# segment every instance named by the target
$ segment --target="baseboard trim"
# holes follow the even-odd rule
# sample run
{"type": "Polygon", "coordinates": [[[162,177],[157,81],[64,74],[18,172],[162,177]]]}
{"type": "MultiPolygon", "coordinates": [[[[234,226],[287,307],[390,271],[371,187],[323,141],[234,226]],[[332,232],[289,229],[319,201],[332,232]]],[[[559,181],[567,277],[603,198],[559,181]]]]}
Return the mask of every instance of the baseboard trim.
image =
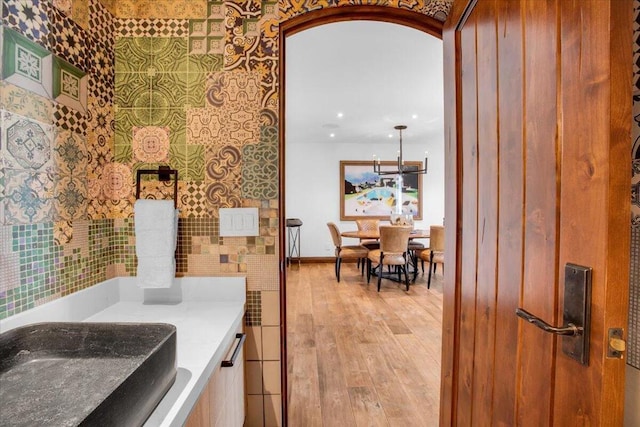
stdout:
{"type": "MultiPolygon", "coordinates": [[[[334,263],[335,261],[335,257],[301,257],[299,260],[301,264],[326,263],[334,263]]],[[[298,263],[298,258],[291,258],[290,261],[291,264],[298,263]]]]}

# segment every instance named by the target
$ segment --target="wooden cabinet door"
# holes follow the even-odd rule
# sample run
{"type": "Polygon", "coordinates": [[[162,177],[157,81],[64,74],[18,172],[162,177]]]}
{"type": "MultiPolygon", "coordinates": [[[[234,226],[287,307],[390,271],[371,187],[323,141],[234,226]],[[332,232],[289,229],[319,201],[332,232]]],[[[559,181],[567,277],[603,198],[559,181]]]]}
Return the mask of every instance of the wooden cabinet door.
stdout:
{"type": "Polygon", "coordinates": [[[625,360],[607,355],[609,328],[627,328],[629,249],[629,154],[632,95],[632,6],[629,0],[457,0],[444,29],[446,136],[446,248],[446,265],[445,277],[441,425],[563,426],[580,425],[622,425],[625,360]],[[563,354],[561,340],[516,317],[515,308],[521,307],[554,325],[561,325],[564,303],[564,265],[570,263],[592,267],[592,285],[589,363],[587,367],[563,354]]]}

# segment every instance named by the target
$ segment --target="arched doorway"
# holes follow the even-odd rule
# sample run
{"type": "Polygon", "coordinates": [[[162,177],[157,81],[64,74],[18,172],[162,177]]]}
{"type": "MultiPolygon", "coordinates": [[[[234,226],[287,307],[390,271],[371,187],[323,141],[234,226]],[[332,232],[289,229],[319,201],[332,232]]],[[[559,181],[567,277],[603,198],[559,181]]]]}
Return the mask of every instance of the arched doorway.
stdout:
{"type": "Polygon", "coordinates": [[[285,131],[286,127],[285,118],[286,109],[284,92],[286,77],[285,73],[286,49],[286,41],[287,37],[301,31],[321,25],[343,21],[360,20],[379,21],[404,25],[442,39],[442,22],[417,12],[382,6],[350,6],[348,7],[334,7],[306,13],[290,19],[280,24],[279,35],[280,46],[279,55],[280,72],[279,77],[280,96],[279,115],[279,169],[280,173],[279,182],[279,219],[280,229],[279,238],[281,274],[280,281],[281,359],[281,380],[283,425],[287,425],[286,419],[288,410],[287,403],[288,392],[287,385],[286,296],[286,258],[285,199],[285,131]]]}

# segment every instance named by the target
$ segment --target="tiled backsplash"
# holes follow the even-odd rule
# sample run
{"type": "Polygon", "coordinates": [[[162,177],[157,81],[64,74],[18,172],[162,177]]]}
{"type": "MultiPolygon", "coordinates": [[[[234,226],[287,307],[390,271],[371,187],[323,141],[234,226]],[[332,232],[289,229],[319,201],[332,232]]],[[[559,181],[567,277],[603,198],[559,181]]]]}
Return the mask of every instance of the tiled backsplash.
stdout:
{"type": "Polygon", "coordinates": [[[73,229],[61,230],[55,226],[59,223],[49,222],[0,227],[3,242],[0,285],[0,310],[3,314],[3,318],[96,284],[109,278],[106,268],[114,262],[115,236],[113,232],[113,220],[104,219],[92,221],[77,221],[73,229]],[[66,233],[73,235],[70,243],[63,245],[57,243],[60,235],[66,233]]]}

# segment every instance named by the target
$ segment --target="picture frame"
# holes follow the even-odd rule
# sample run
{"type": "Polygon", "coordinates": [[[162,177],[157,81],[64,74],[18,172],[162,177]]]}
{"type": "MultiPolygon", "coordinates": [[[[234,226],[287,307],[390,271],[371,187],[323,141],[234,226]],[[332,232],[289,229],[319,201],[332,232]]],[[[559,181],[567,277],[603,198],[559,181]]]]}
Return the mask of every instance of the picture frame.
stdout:
{"type": "MultiPolygon", "coordinates": [[[[377,175],[373,169],[373,161],[354,161],[346,160],[340,162],[340,220],[346,221],[364,218],[379,219],[389,219],[391,213],[395,212],[396,197],[397,193],[396,184],[396,175],[377,175]]],[[[422,220],[423,210],[422,174],[403,175],[403,190],[401,194],[403,206],[402,213],[411,213],[415,220],[422,220]]],[[[381,171],[390,171],[397,170],[398,166],[397,162],[391,161],[380,161],[381,171]]],[[[404,166],[412,170],[420,170],[423,166],[421,161],[406,161],[404,166]]]]}

